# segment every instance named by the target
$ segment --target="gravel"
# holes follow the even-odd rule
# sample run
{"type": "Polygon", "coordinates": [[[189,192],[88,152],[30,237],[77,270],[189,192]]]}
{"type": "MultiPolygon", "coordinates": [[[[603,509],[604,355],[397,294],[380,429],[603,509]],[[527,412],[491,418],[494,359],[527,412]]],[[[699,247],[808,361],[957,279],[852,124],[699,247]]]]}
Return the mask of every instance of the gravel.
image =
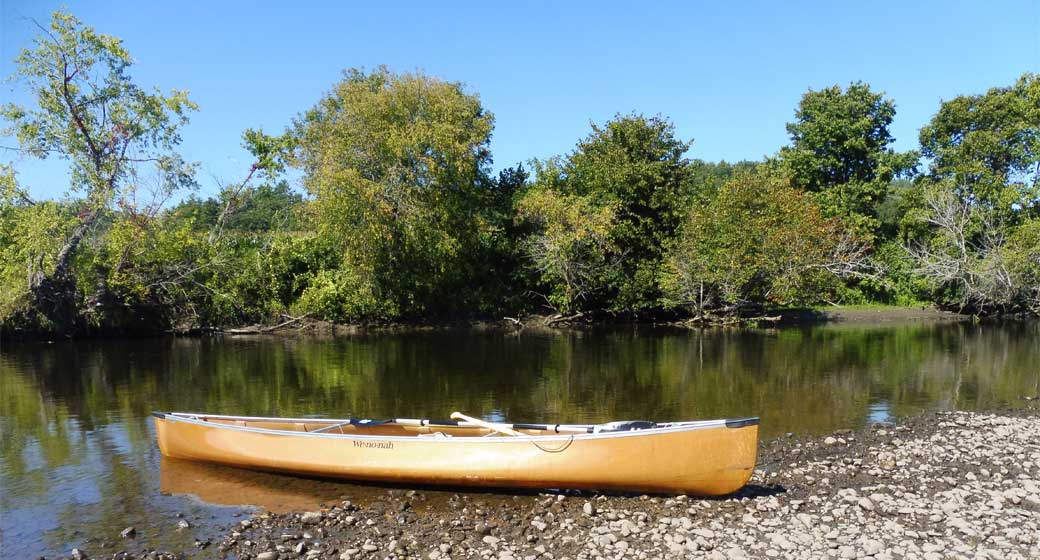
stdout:
{"type": "MultiPolygon", "coordinates": [[[[860,558],[925,560],[951,558],[1022,559],[1040,557],[1040,414],[1033,408],[998,414],[938,413],[909,418],[898,426],[880,425],[818,437],[784,437],[761,444],[759,466],[749,484],[737,494],[717,499],[577,493],[529,494],[388,490],[384,499],[360,506],[346,500],[315,512],[257,515],[232,527],[213,551],[219,556],[261,560],[293,558],[355,560],[480,558],[486,560],[563,560],[685,558],[729,559],[752,558],[860,558]]],[[[148,557],[123,551],[119,558],[148,557]]]]}

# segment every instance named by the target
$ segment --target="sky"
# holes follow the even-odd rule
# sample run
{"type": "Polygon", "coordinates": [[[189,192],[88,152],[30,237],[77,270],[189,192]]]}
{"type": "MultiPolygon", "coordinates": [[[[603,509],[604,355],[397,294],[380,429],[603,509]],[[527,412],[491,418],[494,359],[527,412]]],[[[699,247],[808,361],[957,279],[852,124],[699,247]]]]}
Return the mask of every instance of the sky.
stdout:
{"type": "MultiPolygon", "coordinates": [[[[200,106],[183,132],[182,156],[200,163],[201,195],[214,194],[218,183],[242,180],[251,161],[241,146],[241,132],[249,127],[277,133],[326,93],[348,67],[371,68],[384,64],[394,71],[418,71],[466,85],[496,117],[491,146],[496,170],[533,159],[565,154],[590,132],[590,123],[602,123],[619,113],[659,114],[671,119],[680,138],[694,142],[687,156],[711,161],[757,159],[775,153],[788,139],[785,127],[805,91],[862,80],[894,100],[898,109],[892,128],[896,150],[916,149],[918,130],[935,114],[942,100],[1012,84],[1024,71],[1040,72],[1040,0],[973,2],[956,1],[686,2],[430,2],[100,1],[0,0],[0,75],[9,76],[16,70],[12,61],[36,34],[30,18],[46,23],[52,11],[63,6],[98,31],[120,37],[136,62],[132,73],[140,86],[186,89],[200,106]]],[[[61,160],[34,161],[0,148],[0,160],[14,164],[20,183],[36,198],[64,196],[68,186],[67,171],[61,160]]],[[[5,82],[0,90],[0,102],[32,102],[18,82],[5,82]]],[[[12,138],[0,138],[0,147],[17,145],[12,138]]]]}

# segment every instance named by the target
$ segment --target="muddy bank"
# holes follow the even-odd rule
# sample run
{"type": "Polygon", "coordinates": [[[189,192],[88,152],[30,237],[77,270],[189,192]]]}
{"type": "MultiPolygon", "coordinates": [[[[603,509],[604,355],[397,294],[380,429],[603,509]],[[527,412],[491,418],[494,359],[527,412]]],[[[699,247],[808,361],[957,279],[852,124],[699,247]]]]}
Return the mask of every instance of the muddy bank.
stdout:
{"type": "Polygon", "coordinates": [[[750,484],[736,495],[716,500],[681,496],[635,496],[570,493],[515,494],[447,492],[425,489],[383,489],[377,498],[363,504],[341,500],[314,511],[276,514],[259,513],[210,538],[200,538],[194,550],[165,553],[134,549],[132,536],[113,535],[108,542],[82,546],[80,555],[101,558],[177,558],[195,555],[264,560],[291,558],[367,559],[412,558],[443,560],[454,558],[540,559],[645,558],[920,558],[1040,558],[1040,412],[1034,404],[1024,409],[991,414],[935,413],[906,419],[897,426],[885,425],[811,438],[781,437],[761,445],[759,466],[750,484]]]}
{"type": "Polygon", "coordinates": [[[273,325],[254,325],[245,327],[183,333],[178,334],[266,335],[353,335],[369,333],[407,333],[452,330],[530,332],[606,327],[632,326],[637,327],[707,328],[745,326],[758,326],[762,327],[812,325],[831,323],[850,323],[866,325],[887,325],[909,323],[941,323],[971,320],[971,316],[933,308],[899,307],[836,307],[815,309],[786,309],[764,312],[754,317],[735,317],[701,321],[681,319],[671,315],[638,317],[603,313],[578,313],[573,315],[541,314],[493,319],[399,322],[393,323],[343,324],[307,319],[295,320],[273,325]]]}

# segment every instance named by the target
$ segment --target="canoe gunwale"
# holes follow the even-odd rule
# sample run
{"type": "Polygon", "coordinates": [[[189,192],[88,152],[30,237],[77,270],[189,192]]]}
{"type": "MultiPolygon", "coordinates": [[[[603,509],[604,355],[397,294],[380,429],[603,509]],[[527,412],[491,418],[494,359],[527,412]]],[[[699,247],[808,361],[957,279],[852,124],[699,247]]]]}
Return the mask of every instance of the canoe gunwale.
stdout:
{"type": "MultiPolygon", "coordinates": [[[[223,429],[283,436],[321,438],[336,440],[417,441],[416,436],[345,434],[325,432],[305,432],[289,430],[283,430],[209,422],[204,419],[213,419],[250,422],[325,423],[349,422],[349,419],[228,416],[222,415],[173,412],[152,412],[153,417],[163,420],[193,424],[215,429],[223,429]]],[[[735,429],[759,424],[759,417],[737,418],[666,423],[662,427],[625,431],[590,433],[538,435],[525,434],[508,438],[458,437],[439,439],[423,439],[423,443],[457,443],[464,442],[505,443],[521,441],[549,442],[560,441],[605,439],[646,436],[691,431],[725,428],[735,429]]],[[[592,425],[567,425],[577,427],[584,427],[592,425]]]]}

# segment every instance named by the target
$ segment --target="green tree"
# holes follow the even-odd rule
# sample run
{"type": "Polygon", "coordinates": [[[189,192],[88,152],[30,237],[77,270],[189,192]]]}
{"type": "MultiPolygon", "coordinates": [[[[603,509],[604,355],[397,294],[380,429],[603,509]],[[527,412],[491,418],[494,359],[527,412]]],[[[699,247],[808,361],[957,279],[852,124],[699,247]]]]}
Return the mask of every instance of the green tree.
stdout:
{"type": "Polygon", "coordinates": [[[179,130],[195,106],[184,91],[175,90],[168,95],[146,91],[132,82],[130,75],[131,57],[117,38],[95,32],[72,15],[56,11],[48,28],[41,27],[33,47],[23,50],[17,58],[17,73],[35,99],[35,108],[10,103],[3,106],[0,113],[11,124],[6,133],[16,135],[22,152],[42,159],[54,154],[70,162],[72,193],[82,196],[77,202],[81,209],[75,224],[47,262],[47,269],[34,277],[29,288],[32,307],[59,328],[66,328],[75,320],[76,304],[75,280],[70,267],[88,233],[114,206],[133,211],[136,191],[143,180],[153,180],[161,198],[176,189],[193,185],[193,167],[183,162],[173,150],[180,141],[179,130]]]}
{"type": "Polygon", "coordinates": [[[965,200],[997,208],[1009,216],[1018,208],[1035,207],[1040,195],[1040,77],[1026,72],[1013,86],[993,88],[981,95],[963,95],[942,103],[938,112],[919,134],[923,155],[930,159],[929,178],[934,182],[946,181],[953,185],[956,194],[965,200]]]}
{"type": "Polygon", "coordinates": [[[882,93],[874,93],[867,84],[856,82],[843,89],[836,86],[806,93],[801,100],[795,114],[796,120],[786,126],[792,143],[780,150],[779,161],[789,170],[793,185],[812,193],[826,216],[840,217],[861,233],[875,234],[879,228],[878,209],[892,180],[913,170],[918,156],[915,152],[897,153],[889,147],[894,140],[889,129],[896,112],[894,102],[882,93]]]}
{"type": "Polygon", "coordinates": [[[418,74],[394,74],[381,67],[371,73],[351,69],[332,91],[296,120],[293,132],[296,144],[294,163],[304,171],[304,185],[314,197],[315,218],[319,233],[335,241],[343,254],[342,271],[327,274],[324,293],[341,307],[334,315],[351,318],[413,316],[464,310],[480,242],[488,226],[480,209],[489,182],[488,171],[491,161],[488,145],[494,121],[475,95],[467,94],[461,85],[418,74]],[[366,302],[357,308],[350,299],[366,302]]]}
{"type": "Polygon", "coordinates": [[[606,257],[616,265],[602,271],[600,298],[589,303],[622,311],[643,311],[659,307],[659,276],[664,243],[673,236],[688,203],[690,170],[684,156],[690,144],[676,138],[673,124],[663,118],[638,115],[619,115],[601,127],[594,125],[590,135],[578,143],[576,148],[560,165],[543,166],[539,171],[536,182],[539,188],[550,189],[565,195],[585,197],[598,207],[616,209],[610,232],[610,246],[613,253],[606,257]]]}
{"type": "Polygon", "coordinates": [[[693,310],[699,317],[710,311],[737,313],[750,306],[814,303],[829,296],[840,284],[839,278],[861,271],[866,246],[848,232],[840,219],[827,218],[804,191],[790,187],[784,179],[762,173],[740,175],[725,183],[709,204],[692,208],[679,234],[668,250],[663,283],[667,305],[693,310]]]}
{"type": "Polygon", "coordinates": [[[616,206],[598,204],[589,196],[566,194],[547,188],[535,187],[527,192],[517,203],[517,218],[531,224],[533,230],[524,243],[524,248],[533,268],[540,274],[540,280],[550,289],[546,298],[551,305],[563,313],[579,311],[584,301],[596,295],[596,291],[602,287],[599,280],[606,269],[613,264],[609,259],[615,252],[610,235],[616,220],[616,206]]]}

